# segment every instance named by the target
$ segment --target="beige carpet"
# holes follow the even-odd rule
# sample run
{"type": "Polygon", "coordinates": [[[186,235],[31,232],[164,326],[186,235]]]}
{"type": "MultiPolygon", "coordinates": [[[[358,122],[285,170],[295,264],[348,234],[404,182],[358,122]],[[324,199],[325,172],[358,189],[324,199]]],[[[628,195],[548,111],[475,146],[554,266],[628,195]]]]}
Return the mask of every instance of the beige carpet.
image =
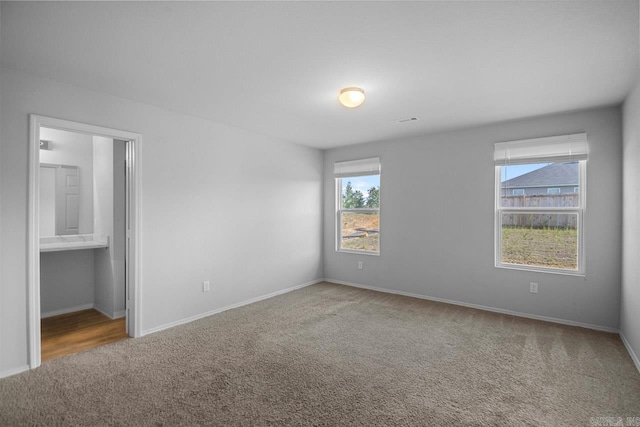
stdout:
{"type": "Polygon", "coordinates": [[[640,417],[640,376],[617,335],[558,325],[410,298],[323,283],[141,338],[123,341],[83,353],[48,362],[36,370],[0,380],[0,426],[37,425],[359,425],[363,426],[524,425],[591,425],[599,417],[640,417]]]}

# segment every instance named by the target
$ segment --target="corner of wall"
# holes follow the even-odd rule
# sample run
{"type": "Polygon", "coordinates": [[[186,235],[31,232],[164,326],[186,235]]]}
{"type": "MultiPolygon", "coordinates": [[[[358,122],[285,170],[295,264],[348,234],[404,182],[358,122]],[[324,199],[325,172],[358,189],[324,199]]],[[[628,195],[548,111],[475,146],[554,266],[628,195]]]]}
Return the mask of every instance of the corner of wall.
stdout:
{"type": "Polygon", "coordinates": [[[637,262],[637,258],[640,253],[640,227],[637,222],[640,215],[640,78],[636,85],[627,97],[623,105],[623,212],[622,265],[620,307],[620,335],[636,366],[640,372],[640,361],[638,357],[640,353],[640,312],[636,309],[640,304],[640,267],[637,262]]]}
{"type": "MultiPolygon", "coordinates": [[[[0,243],[2,240],[2,204],[3,184],[4,180],[0,179],[0,243]]],[[[0,302],[3,301],[2,270],[2,260],[4,259],[2,256],[2,248],[0,244],[0,302]]],[[[0,326],[0,373],[3,372],[3,359],[2,342],[3,344],[2,335],[2,329],[0,326]]],[[[0,159],[4,157],[1,152],[3,145],[1,142],[3,138],[2,135],[1,121],[2,109],[0,104],[0,159]]],[[[0,99],[2,99],[2,83],[3,69],[0,65],[0,99]]],[[[1,18],[2,2],[0,2],[0,29],[2,20],[1,18]]],[[[0,59],[2,56],[2,48],[1,37],[0,40],[0,59]]],[[[0,177],[2,173],[2,166],[0,160],[0,177]]],[[[1,304],[0,306],[0,312],[2,309],[1,304]]],[[[1,373],[0,378],[3,376],[1,373]]]]}
{"type": "Polygon", "coordinates": [[[619,334],[623,343],[629,354],[634,364],[639,372],[640,372],[640,359],[633,349],[631,345],[626,338],[626,337],[621,329],[619,334]]]}
{"type": "Polygon", "coordinates": [[[321,158],[320,195],[320,244],[319,275],[318,279],[326,278],[325,271],[325,222],[325,184],[326,150],[321,150],[321,158]]]}

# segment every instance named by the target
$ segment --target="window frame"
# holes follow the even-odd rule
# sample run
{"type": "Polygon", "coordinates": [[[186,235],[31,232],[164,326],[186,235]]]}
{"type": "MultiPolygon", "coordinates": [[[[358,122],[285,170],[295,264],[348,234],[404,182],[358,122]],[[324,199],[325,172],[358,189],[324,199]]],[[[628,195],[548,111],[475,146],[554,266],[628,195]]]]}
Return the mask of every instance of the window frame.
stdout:
{"type": "Polygon", "coordinates": [[[516,196],[521,195],[525,195],[525,189],[521,188],[517,189],[512,189],[512,195],[516,196]],[[519,193],[516,193],[517,192],[519,193]]]}
{"type": "MultiPolygon", "coordinates": [[[[378,208],[342,208],[342,180],[348,177],[334,177],[335,183],[336,205],[336,252],[348,253],[364,255],[380,256],[381,250],[381,242],[382,238],[381,233],[381,228],[379,225],[378,238],[378,252],[364,250],[346,249],[342,247],[342,214],[351,212],[356,213],[378,213],[379,223],[381,220],[381,208],[382,204],[380,199],[378,208]]],[[[379,173],[366,175],[361,174],[360,176],[365,176],[382,175],[379,173]]],[[[381,183],[379,187],[380,189],[382,187],[381,183]]]]}
{"type": "Polygon", "coordinates": [[[549,187],[548,186],[546,195],[557,195],[562,194],[562,189],[559,187],[549,187]],[[550,191],[553,190],[555,191],[550,191]]]}
{"type": "MultiPolygon", "coordinates": [[[[585,276],[586,255],[585,250],[585,229],[584,225],[586,213],[586,184],[587,160],[579,160],[579,176],[578,207],[513,207],[505,208],[501,206],[502,190],[501,183],[501,168],[509,164],[495,165],[495,177],[494,224],[495,228],[494,233],[494,252],[495,267],[499,268],[579,276],[585,276]],[[506,263],[502,262],[502,214],[572,214],[577,214],[577,270],[568,269],[506,263]]],[[[559,160],[554,163],[562,163],[567,161],[559,160]]]]}

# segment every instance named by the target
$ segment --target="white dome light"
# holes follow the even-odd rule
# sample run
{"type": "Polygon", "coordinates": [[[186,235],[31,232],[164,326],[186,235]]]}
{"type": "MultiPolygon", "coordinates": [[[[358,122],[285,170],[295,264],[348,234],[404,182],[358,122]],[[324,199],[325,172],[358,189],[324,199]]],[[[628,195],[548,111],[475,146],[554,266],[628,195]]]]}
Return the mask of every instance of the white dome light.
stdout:
{"type": "Polygon", "coordinates": [[[342,105],[348,108],[355,108],[359,106],[363,103],[365,99],[365,95],[363,89],[356,87],[348,87],[340,90],[339,100],[342,105]]]}

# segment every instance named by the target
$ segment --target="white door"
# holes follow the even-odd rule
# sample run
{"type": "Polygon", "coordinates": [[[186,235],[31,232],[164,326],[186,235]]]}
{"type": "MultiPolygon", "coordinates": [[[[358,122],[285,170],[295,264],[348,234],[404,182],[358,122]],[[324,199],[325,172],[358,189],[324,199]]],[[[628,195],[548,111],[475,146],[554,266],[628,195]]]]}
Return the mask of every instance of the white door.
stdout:
{"type": "Polygon", "coordinates": [[[61,235],[79,234],[79,172],[77,166],[60,165],[56,171],[56,234],[61,235]]]}

